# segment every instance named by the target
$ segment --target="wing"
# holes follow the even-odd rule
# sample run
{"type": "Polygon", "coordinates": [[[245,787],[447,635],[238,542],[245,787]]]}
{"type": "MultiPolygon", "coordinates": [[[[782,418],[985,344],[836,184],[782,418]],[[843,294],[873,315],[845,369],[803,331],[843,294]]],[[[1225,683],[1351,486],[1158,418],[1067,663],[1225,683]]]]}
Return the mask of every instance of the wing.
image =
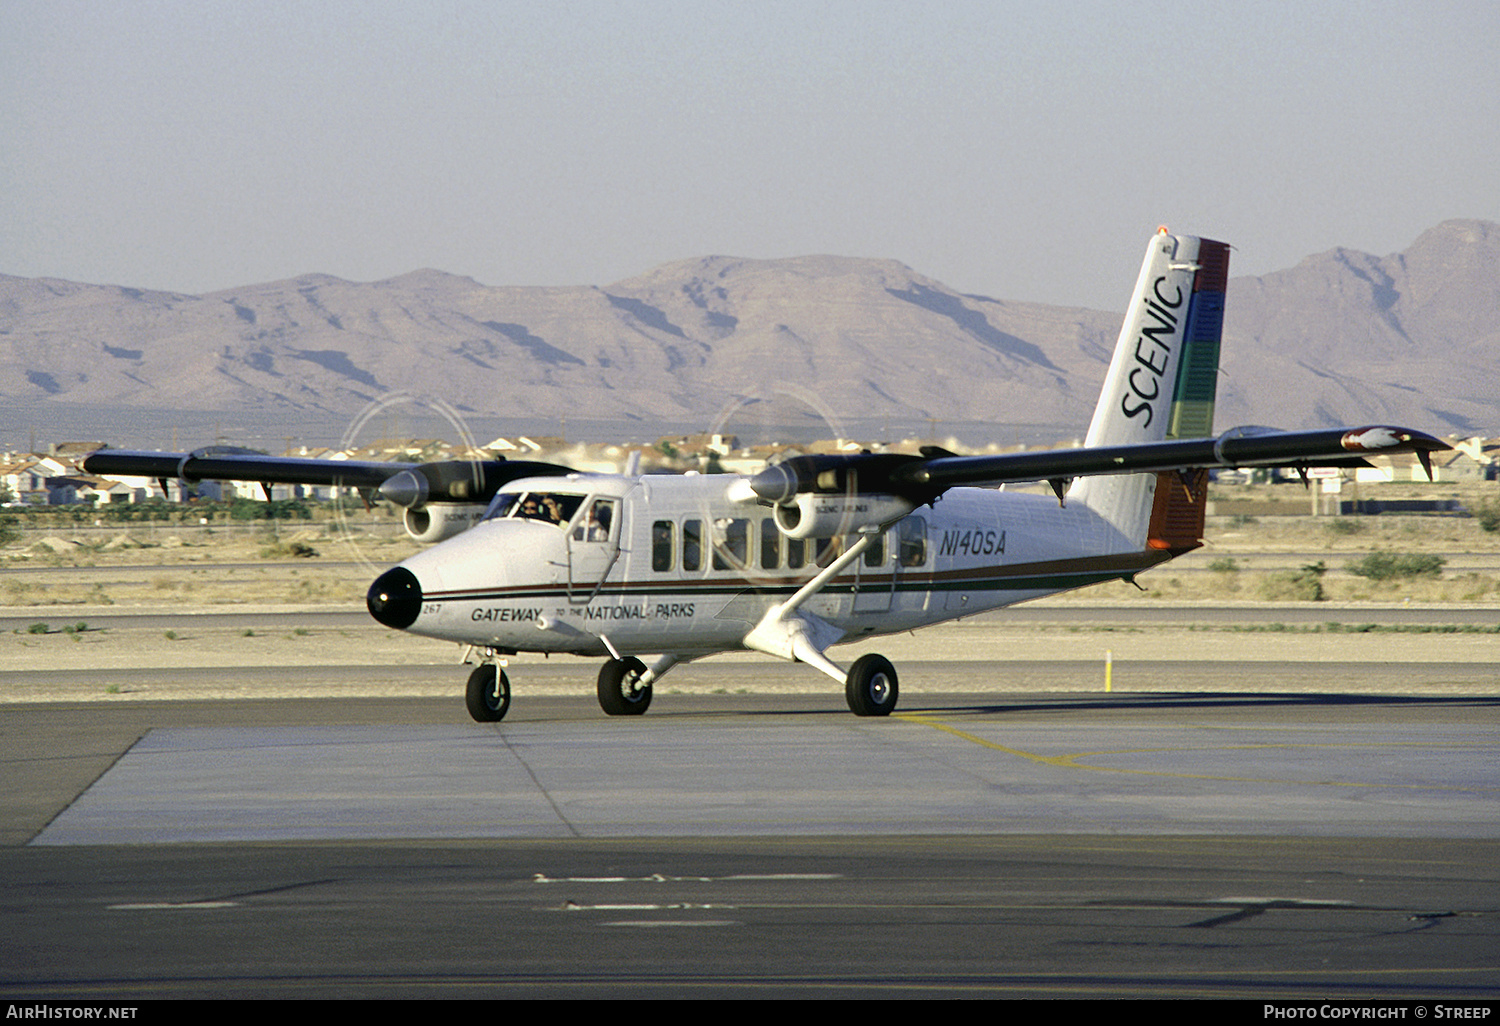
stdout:
{"type": "Polygon", "coordinates": [[[1291,468],[1368,466],[1367,455],[1414,452],[1431,477],[1430,453],[1452,448],[1427,433],[1399,427],[1370,426],[1361,428],[1289,432],[1260,428],[1237,428],[1217,437],[984,456],[958,456],[934,449],[921,456],[878,454],[797,457],[768,468],[751,478],[748,486],[760,500],[775,504],[790,502],[798,493],[894,494],[918,505],[930,501],[950,488],[963,485],[989,485],[1046,480],[1060,493],[1062,484],[1075,477],[1194,470],[1204,468],[1279,467],[1291,468]]]}
{"type": "Polygon", "coordinates": [[[1451,447],[1429,434],[1399,427],[1371,426],[1363,428],[1289,432],[1249,428],[1237,428],[1215,438],[1172,440],[1153,443],[1019,453],[997,456],[939,457],[907,469],[899,476],[921,485],[991,484],[1125,473],[1143,473],[1208,468],[1276,467],[1293,468],[1370,466],[1364,455],[1414,452],[1431,477],[1430,453],[1451,447]]]}
{"type": "Polygon", "coordinates": [[[351,461],[271,456],[242,449],[219,447],[182,453],[103,449],[92,454],[84,460],[84,470],[101,476],[124,475],[188,481],[217,480],[350,487],[366,492],[376,492],[402,507],[417,508],[428,502],[486,503],[505,483],[525,477],[571,474],[571,468],[543,462],[498,460],[410,463],[351,461]]]}

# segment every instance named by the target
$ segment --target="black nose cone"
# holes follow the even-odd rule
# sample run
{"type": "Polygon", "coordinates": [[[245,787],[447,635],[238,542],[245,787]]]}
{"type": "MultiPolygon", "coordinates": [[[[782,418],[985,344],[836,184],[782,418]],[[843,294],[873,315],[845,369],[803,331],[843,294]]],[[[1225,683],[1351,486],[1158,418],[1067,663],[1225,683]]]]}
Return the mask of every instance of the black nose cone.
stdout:
{"type": "Polygon", "coordinates": [[[403,567],[396,567],[379,576],[372,584],[367,595],[367,606],[372,617],[384,625],[398,629],[406,629],[416,621],[421,610],[423,598],[421,587],[415,575],[403,567]]]}

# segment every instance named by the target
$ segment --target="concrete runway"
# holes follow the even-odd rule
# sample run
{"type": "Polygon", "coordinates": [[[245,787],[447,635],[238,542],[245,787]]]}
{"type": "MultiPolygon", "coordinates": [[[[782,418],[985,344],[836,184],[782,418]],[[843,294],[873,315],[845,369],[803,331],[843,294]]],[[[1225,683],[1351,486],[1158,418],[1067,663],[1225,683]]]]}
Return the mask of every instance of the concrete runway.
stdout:
{"type": "Polygon", "coordinates": [[[642,720],[607,720],[589,697],[524,695],[502,726],[464,723],[459,698],[37,703],[0,707],[5,787],[0,992],[11,999],[130,1000],[163,997],[1065,996],[1494,1002],[1500,990],[1500,696],[1232,693],[1058,694],[1040,672],[1041,691],[1000,696],[921,694],[888,721],[856,720],[838,695],[663,695],[642,720]]]}

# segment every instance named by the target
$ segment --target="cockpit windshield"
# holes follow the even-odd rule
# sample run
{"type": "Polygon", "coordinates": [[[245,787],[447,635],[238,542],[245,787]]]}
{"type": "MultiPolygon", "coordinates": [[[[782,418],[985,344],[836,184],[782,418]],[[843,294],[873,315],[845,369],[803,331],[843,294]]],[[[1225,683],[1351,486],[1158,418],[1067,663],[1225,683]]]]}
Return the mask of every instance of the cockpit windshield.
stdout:
{"type": "Polygon", "coordinates": [[[496,494],[489,505],[482,519],[486,520],[503,518],[509,515],[521,493],[513,493],[502,492],[496,494]]]}
{"type": "Polygon", "coordinates": [[[501,492],[496,495],[486,512],[484,519],[527,519],[565,527],[572,519],[584,499],[583,495],[547,491],[549,492],[501,492]]]}

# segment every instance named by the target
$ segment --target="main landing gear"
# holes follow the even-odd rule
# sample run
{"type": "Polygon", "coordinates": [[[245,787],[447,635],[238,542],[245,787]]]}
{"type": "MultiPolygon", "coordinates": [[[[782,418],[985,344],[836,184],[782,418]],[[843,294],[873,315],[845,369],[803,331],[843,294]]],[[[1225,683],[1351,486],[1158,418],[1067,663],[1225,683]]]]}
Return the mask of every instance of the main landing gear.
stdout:
{"type": "Polygon", "coordinates": [[[646,668],[642,660],[632,657],[611,659],[604,664],[598,676],[597,693],[599,704],[605,713],[612,716],[641,715],[648,709],[652,697],[652,686],[649,681],[643,682],[642,678],[646,673],[646,668]]]}
{"type": "Polygon", "coordinates": [[[861,657],[851,666],[846,678],[846,700],[851,711],[858,716],[887,716],[895,709],[898,696],[898,683],[896,671],[890,661],[880,655],[871,653],[861,657]]]}
{"type": "MultiPolygon", "coordinates": [[[[649,708],[652,696],[652,681],[665,673],[665,665],[658,664],[649,675],[643,661],[634,657],[614,658],[605,663],[599,673],[597,691],[599,704],[605,713],[612,716],[641,715],[649,708]]],[[[847,703],[855,716],[888,716],[896,707],[898,696],[898,676],[890,661],[879,654],[868,654],[856,660],[847,673],[845,689],[847,703]]]]}
{"type": "Polygon", "coordinates": [[[878,535],[878,530],[862,530],[857,540],[838,557],[784,602],[770,608],[743,640],[745,647],[785,659],[808,664],[835,680],[844,681],[847,705],[857,716],[887,716],[895,709],[898,696],[897,673],[888,659],[876,654],[868,654],[856,660],[847,673],[825,656],[824,651],[844,636],[845,631],[812,614],[801,611],[801,607],[864,552],[878,535]]]}

